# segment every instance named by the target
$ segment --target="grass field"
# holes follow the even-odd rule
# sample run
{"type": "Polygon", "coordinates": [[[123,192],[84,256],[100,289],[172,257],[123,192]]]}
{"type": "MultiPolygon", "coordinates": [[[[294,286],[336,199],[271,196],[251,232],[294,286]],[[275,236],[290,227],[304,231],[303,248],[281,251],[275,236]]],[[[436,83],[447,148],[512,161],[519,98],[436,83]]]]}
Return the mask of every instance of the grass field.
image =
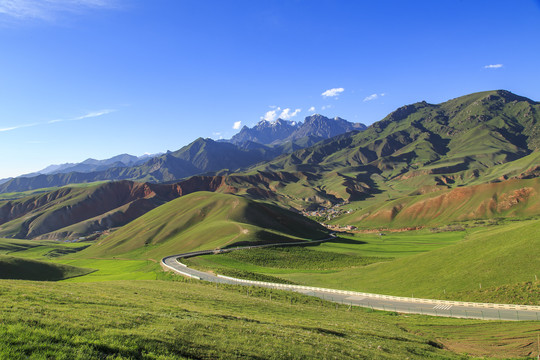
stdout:
{"type": "Polygon", "coordinates": [[[89,246],[90,246],[90,243],[83,242],[73,243],[62,242],[47,240],[41,240],[37,241],[33,240],[5,239],[0,238],[0,254],[8,255],[19,257],[39,259],[39,258],[48,259],[52,259],[61,256],[80,251],[89,246]]]}
{"type": "MultiPolygon", "coordinates": [[[[23,261],[36,260],[50,265],[71,267],[80,267],[85,268],[83,272],[87,276],[81,276],[73,277],[65,281],[78,282],[86,282],[116,280],[151,280],[160,279],[165,276],[158,262],[150,260],[116,259],[98,259],[94,258],[88,259],[72,259],[66,258],[66,255],[72,254],[87,247],[91,244],[85,242],[75,243],[69,243],[45,240],[36,241],[32,240],[0,239],[0,259],[5,255],[9,255],[23,261]]],[[[36,278],[34,280],[46,280],[36,278]]],[[[56,278],[53,280],[60,280],[56,278]]]]}
{"type": "Polygon", "coordinates": [[[534,336],[540,329],[537,323],[488,323],[467,320],[430,318],[419,316],[404,316],[341,306],[298,294],[273,290],[209,284],[177,279],[181,281],[121,281],[78,283],[44,283],[20,281],[1,281],[0,326],[0,357],[14,359],[86,359],[90,358],[117,359],[186,359],[190,358],[221,359],[306,359],[321,358],[356,359],[360,358],[379,359],[451,359],[466,358],[462,353],[485,355],[500,355],[492,345],[494,341],[502,341],[502,334],[512,334],[504,339],[506,356],[524,356],[533,350],[534,336]],[[458,353],[442,349],[453,345],[458,353]]]}
{"type": "MultiPolygon", "coordinates": [[[[134,359],[231,358],[268,359],[337,358],[372,358],[449,359],[470,357],[465,355],[516,357],[534,353],[534,335],[540,331],[538,323],[507,323],[435,318],[351,309],[298,294],[265,289],[226,286],[188,281],[179,276],[163,273],[157,263],[150,260],[116,259],[69,259],[70,255],[51,257],[51,252],[66,253],[85,244],[3,239],[0,243],[0,251],[28,259],[47,260],[54,263],[71,264],[99,270],[90,274],[53,283],[0,280],[0,358],[73,359],[99,358],[134,359]]],[[[302,260],[295,265],[303,271],[339,271],[339,262],[344,259],[348,266],[357,267],[351,259],[372,258],[385,250],[395,258],[407,258],[407,254],[417,254],[458,242],[464,233],[438,233],[438,242],[424,232],[366,236],[362,244],[357,237],[305,248],[290,247],[285,257],[308,254],[322,266],[321,270],[313,269],[313,264],[302,260]]],[[[280,256],[277,252],[272,260],[275,271],[281,271],[280,256]]],[[[265,261],[260,255],[247,257],[254,263],[265,261]]],[[[246,264],[242,251],[235,255],[246,264]]]]}
{"type": "MultiPolygon", "coordinates": [[[[423,231],[388,233],[384,235],[372,234],[357,236],[340,237],[334,240],[313,246],[303,247],[279,247],[236,251],[219,255],[210,255],[184,259],[185,264],[204,270],[212,270],[223,274],[233,269],[250,273],[256,273],[280,277],[296,284],[298,280],[288,279],[290,273],[303,274],[307,277],[317,274],[328,276],[330,281],[333,274],[352,271],[374,263],[391,261],[395,259],[422,253],[456,243],[464,238],[465,232],[443,232],[435,234],[423,229],[423,231]]],[[[325,287],[332,287],[332,283],[328,282],[325,287]]],[[[255,279],[251,274],[250,279],[255,279]]]]}
{"type": "Polygon", "coordinates": [[[540,298],[535,290],[539,284],[537,280],[540,259],[537,255],[540,248],[540,220],[507,222],[503,225],[473,228],[466,231],[431,233],[427,231],[398,233],[390,233],[384,236],[359,234],[352,237],[307,248],[296,254],[305,257],[302,262],[312,262],[310,270],[286,259],[291,250],[265,249],[248,256],[249,249],[238,254],[234,253],[199,257],[189,259],[190,265],[207,269],[234,268],[249,272],[265,274],[279,277],[294,283],[331,288],[379,293],[393,295],[487,302],[540,304],[540,298]],[[325,266],[318,252],[346,255],[359,260],[357,264],[341,261],[341,268],[325,266]],[[394,259],[366,265],[360,259],[386,256],[394,259]],[[274,259],[270,262],[263,258],[274,259]]]}

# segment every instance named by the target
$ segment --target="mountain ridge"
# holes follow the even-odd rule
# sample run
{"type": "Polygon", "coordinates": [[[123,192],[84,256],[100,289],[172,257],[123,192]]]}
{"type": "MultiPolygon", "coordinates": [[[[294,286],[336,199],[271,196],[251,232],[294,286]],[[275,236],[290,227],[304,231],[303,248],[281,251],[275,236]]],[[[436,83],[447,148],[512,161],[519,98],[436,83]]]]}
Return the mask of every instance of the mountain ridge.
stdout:
{"type": "Polygon", "coordinates": [[[365,130],[367,126],[360,123],[353,123],[338,117],[331,119],[319,114],[313,114],[305,118],[303,122],[288,121],[280,118],[274,121],[261,120],[252,128],[245,126],[235,135],[228,141],[235,144],[241,144],[248,141],[269,145],[282,144],[291,141],[299,140],[306,137],[313,137],[321,140],[333,137],[354,130],[365,130]]]}
{"type": "Polygon", "coordinates": [[[190,176],[209,173],[238,171],[264,161],[268,161],[276,157],[314,144],[334,134],[356,129],[366,128],[361,124],[354,124],[340,118],[330,119],[320,115],[309,116],[302,125],[279,119],[273,123],[260,121],[260,129],[278,129],[282,140],[275,142],[275,134],[263,134],[271,144],[265,144],[247,139],[240,142],[215,141],[211,139],[199,138],[178,150],[147,158],[123,154],[104,160],[97,160],[90,158],[80,163],[56,165],[45,168],[46,173],[34,173],[11,179],[6,179],[0,186],[0,193],[25,191],[43,188],[63,186],[76,183],[87,183],[99,181],[111,181],[128,180],[159,183],[177,181],[190,176]]]}
{"type": "MultiPolygon", "coordinates": [[[[385,221],[403,224],[421,208],[417,201],[429,200],[434,205],[453,194],[479,192],[479,199],[471,202],[467,211],[476,216],[536,214],[537,208],[531,205],[540,189],[537,182],[525,182],[540,177],[540,103],[503,91],[498,90],[466,95],[440,104],[416,103],[399,108],[365,130],[349,132],[248,167],[241,171],[224,171],[217,174],[197,175],[169,184],[170,197],[153,199],[161,203],[194,191],[209,191],[233,194],[277,204],[300,211],[330,208],[350,203],[351,215],[333,219],[333,223],[348,222],[359,225],[366,218],[378,226],[385,221]],[[507,199],[513,206],[500,208],[497,202],[507,199]],[[531,187],[526,194],[519,189],[531,187]],[[431,193],[432,200],[421,197],[431,193]],[[396,207],[390,204],[400,198],[396,207]],[[489,186],[490,182],[502,185],[489,186]]],[[[170,152],[150,162],[157,174],[164,174],[160,161],[177,161],[201,168],[210,164],[206,155],[224,148],[232,148],[241,152],[234,144],[217,142],[201,138],[175,153],[170,152]]],[[[156,204],[140,205],[149,203],[148,199],[137,198],[135,204],[121,203],[122,210],[114,210],[119,214],[140,214],[156,204]]],[[[40,236],[58,231],[42,227],[39,222],[22,228],[21,236],[40,236]],[[26,231],[40,227],[42,231],[26,231]]],[[[1,225],[1,235],[14,236],[14,229],[21,232],[21,224],[11,219],[1,225]]],[[[263,155],[269,147],[252,142],[250,148],[263,155]]],[[[12,209],[15,202],[0,202],[0,209],[12,209]]],[[[434,211],[439,207],[427,204],[422,212],[434,211]]],[[[226,157],[217,163],[222,166],[231,159],[226,157]]],[[[65,233],[81,233],[70,227],[65,233]]],[[[433,214],[424,216],[427,224],[433,214]]],[[[42,194],[25,201],[36,201],[42,194]]],[[[68,227],[78,223],[60,224],[68,227]]],[[[107,214],[109,219],[119,215],[107,214]]],[[[81,226],[85,229],[91,229],[88,225],[81,226]]]]}

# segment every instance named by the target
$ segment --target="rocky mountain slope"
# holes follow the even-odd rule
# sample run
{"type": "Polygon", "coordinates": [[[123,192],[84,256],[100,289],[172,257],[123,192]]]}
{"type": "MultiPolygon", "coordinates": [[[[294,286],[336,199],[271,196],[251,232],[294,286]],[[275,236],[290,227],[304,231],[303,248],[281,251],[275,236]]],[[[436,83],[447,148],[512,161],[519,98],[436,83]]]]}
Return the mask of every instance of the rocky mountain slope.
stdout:
{"type": "Polygon", "coordinates": [[[282,144],[287,142],[291,142],[305,138],[312,138],[311,145],[318,141],[330,138],[350,131],[359,130],[364,130],[367,128],[364,124],[358,123],[353,123],[337,117],[333,119],[328,118],[319,114],[315,114],[305,118],[304,122],[299,123],[280,119],[273,121],[262,120],[252,128],[244,126],[241,131],[230,139],[230,142],[238,145],[249,141],[269,145],[282,144]]]}

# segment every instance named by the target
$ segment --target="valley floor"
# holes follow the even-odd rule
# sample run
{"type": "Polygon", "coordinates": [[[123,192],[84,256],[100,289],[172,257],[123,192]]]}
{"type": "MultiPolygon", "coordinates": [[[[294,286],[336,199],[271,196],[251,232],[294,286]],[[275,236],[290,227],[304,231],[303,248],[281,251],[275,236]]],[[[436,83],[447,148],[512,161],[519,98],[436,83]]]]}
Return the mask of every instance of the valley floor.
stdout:
{"type": "MultiPolygon", "coordinates": [[[[88,244],[0,239],[0,254],[95,270],[87,275],[72,277],[68,271],[65,281],[0,280],[0,359],[84,359],[93,358],[116,359],[175,359],[202,358],[286,359],[329,358],[408,359],[522,358],[535,357],[540,324],[536,321],[508,322],[442,318],[377,311],[341,305],[300,294],[261,288],[205,283],[161,272],[158,259],[123,256],[112,258],[84,258],[79,251],[88,244]]],[[[239,251],[217,256],[192,258],[192,262],[206,268],[234,270],[248,276],[261,276],[293,282],[323,281],[327,285],[333,275],[343,276],[342,282],[356,286],[347,273],[355,275],[403,268],[403,261],[410,272],[432,261],[438,265],[448,252],[455,257],[477,248],[486,248],[486,239],[504,244],[512,233],[523,235],[511,242],[524,249],[523,253],[507,247],[483,256],[481,266],[490,267],[503,250],[521,258],[520,267],[516,267],[497,278],[499,282],[493,286],[484,285],[482,290],[465,290],[463,296],[491,297],[497,287],[511,289],[508,293],[514,300],[524,298],[519,276],[527,276],[537,260],[535,256],[527,257],[538,245],[533,235],[531,244],[526,242],[528,232],[537,233],[538,219],[458,232],[433,233],[426,231],[381,235],[344,236],[319,246],[266,249],[249,252],[239,251]]],[[[476,279],[466,279],[455,269],[456,288],[467,289],[467,280],[476,286],[476,279]]],[[[525,288],[532,294],[529,300],[534,303],[537,283],[532,279],[525,288]]],[[[402,282],[414,284],[413,278],[402,277],[402,282]]],[[[414,295],[418,296],[424,291],[418,285],[414,295]]],[[[448,291],[449,298],[460,291],[448,291]]],[[[338,283],[328,287],[339,288],[338,283]]]]}

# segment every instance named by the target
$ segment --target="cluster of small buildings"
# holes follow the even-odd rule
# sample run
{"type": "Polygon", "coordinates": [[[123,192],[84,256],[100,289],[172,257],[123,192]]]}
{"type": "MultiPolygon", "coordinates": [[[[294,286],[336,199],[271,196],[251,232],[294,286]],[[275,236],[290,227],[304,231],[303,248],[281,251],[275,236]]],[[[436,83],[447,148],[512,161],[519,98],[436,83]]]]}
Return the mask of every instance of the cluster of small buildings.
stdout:
{"type": "Polygon", "coordinates": [[[330,220],[336,217],[340,216],[344,214],[348,214],[353,212],[353,210],[342,211],[340,208],[348,203],[348,201],[344,201],[343,203],[337,204],[332,206],[328,208],[322,207],[314,211],[304,211],[302,212],[304,216],[313,217],[322,217],[327,219],[325,220],[330,220]]]}
{"type": "Polygon", "coordinates": [[[352,225],[338,225],[321,223],[321,225],[322,225],[331,230],[335,231],[339,231],[343,232],[344,231],[348,231],[357,230],[357,227],[352,225]]]}
{"type": "MultiPolygon", "coordinates": [[[[352,208],[346,211],[339,209],[344,205],[348,204],[348,201],[335,205],[329,208],[322,207],[314,211],[304,211],[301,213],[305,216],[318,218],[320,221],[322,217],[328,221],[333,219],[344,214],[349,214],[353,212],[352,208]]],[[[338,231],[347,231],[356,230],[358,227],[351,225],[341,225],[327,224],[323,222],[320,222],[321,225],[331,230],[338,231]]]]}

